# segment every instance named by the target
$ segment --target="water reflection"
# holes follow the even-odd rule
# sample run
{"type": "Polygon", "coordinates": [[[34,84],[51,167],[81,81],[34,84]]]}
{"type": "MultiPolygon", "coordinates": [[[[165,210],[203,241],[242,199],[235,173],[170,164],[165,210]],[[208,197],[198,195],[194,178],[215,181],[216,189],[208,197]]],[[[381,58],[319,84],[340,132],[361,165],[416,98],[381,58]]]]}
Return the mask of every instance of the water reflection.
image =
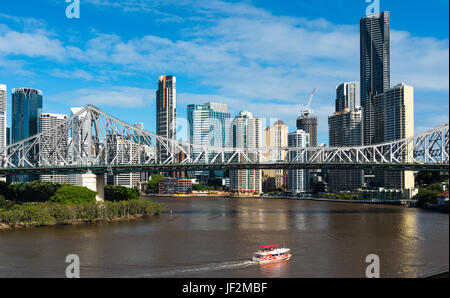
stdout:
{"type": "Polygon", "coordinates": [[[65,255],[72,253],[79,254],[82,265],[82,277],[153,277],[170,272],[169,276],[182,277],[364,277],[366,255],[373,253],[380,255],[383,277],[410,277],[424,275],[448,269],[449,257],[448,253],[449,245],[448,215],[394,206],[381,206],[289,200],[240,199],[219,198],[215,199],[165,199],[156,199],[166,205],[166,210],[163,215],[151,219],[10,231],[0,231],[0,277],[63,277],[65,270],[65,255]],[[257,247],[268,244],[277,244],[290,248],[294,256],[289,262],[251,266],[241,260],[249,260],[257,247]]]}

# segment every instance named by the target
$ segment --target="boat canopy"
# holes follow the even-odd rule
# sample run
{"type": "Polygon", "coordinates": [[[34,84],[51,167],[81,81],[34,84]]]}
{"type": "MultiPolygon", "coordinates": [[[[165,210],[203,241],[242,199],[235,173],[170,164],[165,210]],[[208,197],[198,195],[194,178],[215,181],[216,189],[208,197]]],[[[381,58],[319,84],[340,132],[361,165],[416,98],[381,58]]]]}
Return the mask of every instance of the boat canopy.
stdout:
{"type": "Polygon", "coordinates": [[[262,246],[263,249],[273,248],[274,247],[278,247],[278,245],[274,244],[272,245],[270,245],[262,246]]]}

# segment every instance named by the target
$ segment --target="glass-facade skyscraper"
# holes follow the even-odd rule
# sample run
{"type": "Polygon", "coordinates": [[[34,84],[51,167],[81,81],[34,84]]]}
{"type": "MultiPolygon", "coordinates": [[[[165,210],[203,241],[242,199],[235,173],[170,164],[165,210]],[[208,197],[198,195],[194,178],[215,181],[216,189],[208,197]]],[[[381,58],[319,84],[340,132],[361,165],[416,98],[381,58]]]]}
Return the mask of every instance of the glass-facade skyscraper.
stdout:
{"type": "Polygon", "coordinates": [[[384,92],[390,88],[390,12],[383,12],[366,16],[360,20],[360,52],[361,102],[363,109],[363,143],[366,145],[374,144],[375,132],[375,115],[376,113],[374,105],[374,96],[384,92]]]}
{"type": "MultiPolygon", "coordinates": [[[[12,92],[12,114],[11,143],[15,143],[28,138],[39,133],[40,125],[40,116],[42,112],[43,100],[43,95],[41,90],[30,88],[15,88],[12,92]]],[[[21,176],[13,176],[13,182],[23,182],[36,180],[40,177],[37,175],[23,175],[21,176]]]]}
{"type": "Polygon", "coordinates": [[[42,91],[31,88],[15,88],[12,93],[12,132],[11,130],[12,143],[18,142],[39,133],[39,126],[40,116],[42,112],[43,96],[42,91]]]}

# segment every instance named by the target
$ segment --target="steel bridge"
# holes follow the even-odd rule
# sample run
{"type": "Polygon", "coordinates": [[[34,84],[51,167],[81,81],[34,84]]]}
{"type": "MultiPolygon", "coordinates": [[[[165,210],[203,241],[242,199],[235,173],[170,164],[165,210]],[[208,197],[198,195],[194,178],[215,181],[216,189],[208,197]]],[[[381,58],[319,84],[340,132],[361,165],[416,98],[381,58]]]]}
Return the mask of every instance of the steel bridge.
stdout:
{"type": "Polygon", "coordinates": [[[181,171],[188,170],[243,169],[353,169],[424,170],[449,171],[449,122],[443,125],[413,137],[370,146],[346,147],[269,148],[265,147],[253,148],[205,147],[165,138],[126,123],[104,112],[92,105],[88,105],[82,110],[57,126],[26,139],[8,146],[0,152],[0,175],[91,173],[102,174],[107,173],[181,171]],[[280,160],[280,156],[291,157],[285,160],[280,160]]]}

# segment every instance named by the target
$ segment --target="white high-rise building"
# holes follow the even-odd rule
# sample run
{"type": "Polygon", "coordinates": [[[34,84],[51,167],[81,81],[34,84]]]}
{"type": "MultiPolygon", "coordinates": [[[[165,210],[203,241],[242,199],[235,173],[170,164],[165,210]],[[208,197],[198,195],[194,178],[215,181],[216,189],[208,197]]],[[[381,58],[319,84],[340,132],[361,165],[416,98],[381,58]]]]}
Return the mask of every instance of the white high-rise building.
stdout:
{"type": "Polygon", "coordinates": [[[7,120],[6,116],[7,102],[7,86],[5,85],[0,84],[0,151],[1,151],[6,147],[7,143],[7,120]]]}
{"type": "MultiPolygon", "coordinates": [[[[48,136],[44,135],[42,141],[48,145],[40,147],[44,162],[47,162],[51,164],[56,164],[63,163],[67,159],[68,135],[67,126],[62,124],[68,119],[67,115],[50,113],[41,113],[39,121],[39,131],[42,132],[57,128],[57,133],[48,136]]],[[[58,174],[51,174],[49,175],[40,175],[40,180],[43,181],[59,183],[68,183],[68,175],[58,174]]]]}
{"type": "MultiPolygon", "coordinates": [[[[245,111],[241,111],[240,113],[233,121],[230,128],[230,137],[229,139],[230,147],[237,148],[259,148],[261,143],[261,122],[259,118],[253,117],[252,113],[245,111]]],[[[262,192],[261,170],[230,170],[230,190],[234,192],[247,194],[260,193],[262,192]]],[[[250,157],[254,159],[258,157],[254,156],[250,157]]],[[[243,160],[236,160],[237,163],[243,160]]]]}
{"type": "MultiPolygon", "coordinates": [[[[288,170],[288,191],[294,194],[305,193],[309,188],[309,182],[308,171],[299,169],[293,170],[288,170]]],[[[296,148],[301,147],[309,147],[310,141],[310,135],[304,131],[300,129],[296,131],[288,134],[288,146],[296,148]]],[[[304,161],[302,156],[297,156],[300,154],[294,151],[289,151],[289,161],[302,162],[304,161]]]]}

